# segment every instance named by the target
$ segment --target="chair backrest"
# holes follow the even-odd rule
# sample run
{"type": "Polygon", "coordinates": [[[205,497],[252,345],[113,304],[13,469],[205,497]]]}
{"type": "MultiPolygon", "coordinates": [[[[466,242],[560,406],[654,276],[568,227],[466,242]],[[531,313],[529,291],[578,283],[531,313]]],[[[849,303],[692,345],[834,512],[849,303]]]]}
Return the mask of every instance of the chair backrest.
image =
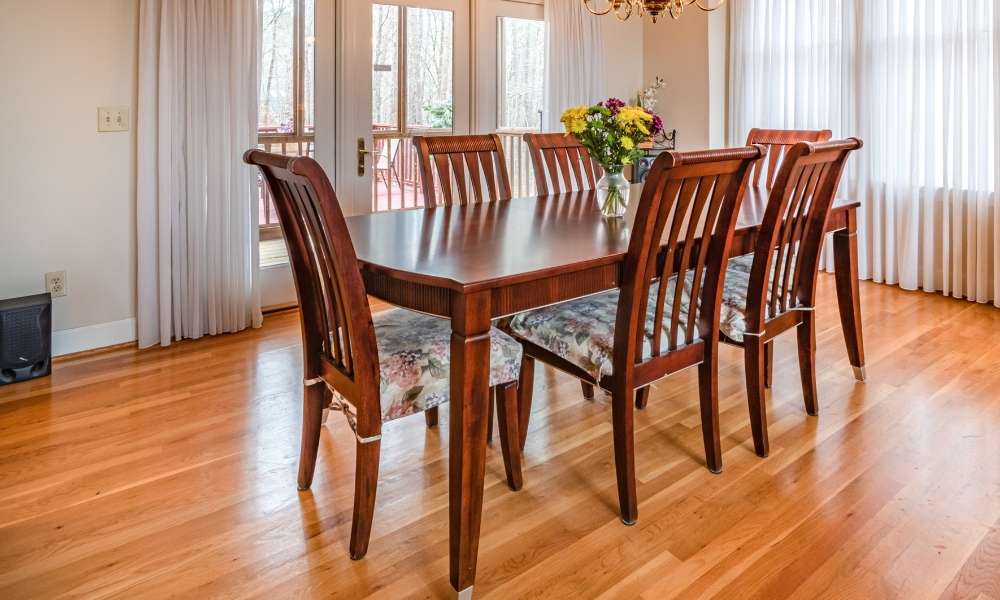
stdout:
{"type": "Polygon", "coordinates": [[[538,195],[555,194],[576,190],[587,190],[595,188],[597,179],[600,173],[600,165],[590,157],[588,152],[575,137],[558,133],[539,134],[527,133],[523,136],[529,148],[538,195]]]}
{"type": "Polygon", "coordinates": [[[768,150],[766,161],[762,158],[754,164],[751,180],[751,184],[755,186],[762,186],[768,190],[772,189],[776,177],[787,151],[795,144],[799,142],[820,142],[829,140],[833,133],[829,130],[797,130],[763,129],[754,128],[748,133],[747,145],[761,144],[766,146],[768,150]]]}
{"type": "Polygon", "coordinates": [[[323,378],[356,407],[357,415],[357,435],[366,437],[378,434],[380,427],[378,351],[370,309],[353,245],[343,213],[333,188],[323,169],[315,160],[306,157],[296,158],[250,150],[244,154],[244,162],[259,167],[271,192],[287,245],[301,312],[305,379],[323,378]]]}
{"type": "Polygon", "coordinates": [[[502,143],[496,134],[485,135],[413,137],[413,142],[417,150],[421,179],[421,186],[426,206],[464,204],[511,199],[511,188],[502,143]],[[437,176],[442,198],[438,199],[435,192],[435,172],[437,176]]]}
{"type": "Polygon", "coordinates": [[[635,365],[642,357],[643,337],[651,337],[653,359],[693,345],[700,340],[714,340],[717,335],[723,276],[751,163],[767,153],[763,146],[750,147],[680,153],[671,151],[659,155],[653,164],[638,205],[626,256],[616,323],[614,369],[616,374],[635,365]],[[645,332],[651,282],[660,280],[656,300],[651,332],[645,332]],[[670,286],[667,281],[675,273],[678,284],[670,286]],[[670,314],[664,314],[669,300],[670,314]],[[627,352],[618,350],[627,344],[627,352]],[[668,339],[663,340],[664,328],[668,339]]]}
{"type": "Polygon", "coordinates": [[[756,244],[748,287],[747,310],[747,331],[760,333],[767,321],[795,309],[811,309],[814,305],[819,260],[827,223],[847,157],[863,145],[859,138],[818,143],[800,142],[789,150],[771,190],[756,244]]]}

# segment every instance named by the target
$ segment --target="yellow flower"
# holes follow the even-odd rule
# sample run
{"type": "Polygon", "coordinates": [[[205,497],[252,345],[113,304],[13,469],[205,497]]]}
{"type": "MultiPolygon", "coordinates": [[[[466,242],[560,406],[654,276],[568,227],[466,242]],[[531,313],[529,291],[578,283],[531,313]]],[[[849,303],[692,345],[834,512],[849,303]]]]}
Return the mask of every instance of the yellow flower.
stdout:
{"type": "Polygon", "coordinates": [[[646,124],[652,124],[654,118],[650,114],[640,107],[636,106],[626,106],[621,109],[615,118],[623,128],[628,131],[638,131],[645,135],[649,135],[650,131],[646,124]]]}
{"type": "Polygon", "coordinates": [[[620,140],[621,146],[626,150],[631,150],[635,147],[635,143],[631,137],[623,136],[620,140]]]}
{"type": "Polygon", "coordinates": [[[584,106],[577,106],[566,109],[560,118],[568,134],[579,134],[586,130],[587,126],[586,118],[588,107],[584,106]]]}

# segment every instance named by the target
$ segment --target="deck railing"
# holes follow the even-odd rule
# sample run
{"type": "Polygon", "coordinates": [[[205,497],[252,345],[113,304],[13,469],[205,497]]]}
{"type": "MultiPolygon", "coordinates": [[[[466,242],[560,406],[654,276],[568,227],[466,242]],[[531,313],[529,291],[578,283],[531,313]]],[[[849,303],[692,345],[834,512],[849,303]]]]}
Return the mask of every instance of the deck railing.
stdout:
{"type": "MultiPolygon", "coordinates": [[[[412,136],[420,133],[414,132],[401,133],[394,131],[374,130],[373,134],[374,140],[373,158],[374,164],[372,198],[372,212],[424,207],[424,200],[420,185],[420,177],[416,150],[412,142],[412,136]]],[[[533,130],[506,130],[496,132],[502,140],[514,197],[536,194],[532,164],[527,146],[523,139],[523,134],[533,130]]],[[[432,132],[423,132],[425,136],[432,132]]]]}
{"type": "MultiPolygon", "coordinates": [[[[412,135],[435,135],[433,131],[411,131],[404,133],[376,128],[373,132],[372,212],[424,207],[424,200],[420,185],[420,178],[416,150],[412,142],[412,135]]],[[[514,197],[534,195],[536,191],[532,164],[527,146],[523,139],[523,134],[534,130],[505,130],[497,132],[502,141],[514,197]]],[[[260,135],[257,148],[287,156],[307,156],[314,157],[315,143],[314,135],[300,136],[260,135]]],[[[263,181],[258,178],[258,189],[259,221],[263,238],[279,236],[278,219],[272,202],[263,181]]]]}
{"type": "MultiPolygon", "coordinates": [[[[301,136],[273,134],[269,132],[259,135],[258,148],[265,151],[290,156],[305,156],[314,157],[315,141],[313,134],[301,136]]],[[[262,178],[258,174],[258,198],[259,216],[258,221],[261,231],[261,239],[267,239],[280,237],[278,218],[271,198],[262,178]]]]}

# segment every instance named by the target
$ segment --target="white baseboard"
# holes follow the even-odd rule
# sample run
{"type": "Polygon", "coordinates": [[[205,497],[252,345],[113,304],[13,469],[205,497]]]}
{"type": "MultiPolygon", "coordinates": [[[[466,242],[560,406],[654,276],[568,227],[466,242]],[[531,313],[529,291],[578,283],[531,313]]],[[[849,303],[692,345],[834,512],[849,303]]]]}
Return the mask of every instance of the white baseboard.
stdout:
{"type": "Polygon", "coordinates": [[[52,356],[58,356],[135,341],[137,338],[135,317],[123,320],[92,325],[78,328],[52,331],[52,356]]]}

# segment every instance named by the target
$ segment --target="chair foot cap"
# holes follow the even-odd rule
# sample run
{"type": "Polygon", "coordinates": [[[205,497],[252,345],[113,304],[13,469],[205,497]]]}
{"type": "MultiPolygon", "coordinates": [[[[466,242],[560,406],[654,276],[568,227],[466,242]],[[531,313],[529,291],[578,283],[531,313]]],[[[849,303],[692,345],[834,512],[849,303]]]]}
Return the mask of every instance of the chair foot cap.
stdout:
{"type": "Polygon", "coordinates": [[[866,381],[866,368],[864,367],[853,366],[853,372],[855,377],[857,381],[862,382],[866,381]]]}
{"type": "Polygon", "coordinates": [[[453,590],[452,596],[457,600],[471,600],[473,597],[473,586],[470,586],[461,591],[453,590]]]}
{"type": "Polygon", "coordinates": [[[637,519],[628,520],[624,518],[621,518],[621,521],[624,525],[629,526],[633,526],[637,523],[637,519]]]}
{"type": "Polygon", "coordinates": [[[711,473],[716,475],[721,474],[723,470],[722,467],[720,467],[714,468],[709,466],[708,469],[711,473]]]}

